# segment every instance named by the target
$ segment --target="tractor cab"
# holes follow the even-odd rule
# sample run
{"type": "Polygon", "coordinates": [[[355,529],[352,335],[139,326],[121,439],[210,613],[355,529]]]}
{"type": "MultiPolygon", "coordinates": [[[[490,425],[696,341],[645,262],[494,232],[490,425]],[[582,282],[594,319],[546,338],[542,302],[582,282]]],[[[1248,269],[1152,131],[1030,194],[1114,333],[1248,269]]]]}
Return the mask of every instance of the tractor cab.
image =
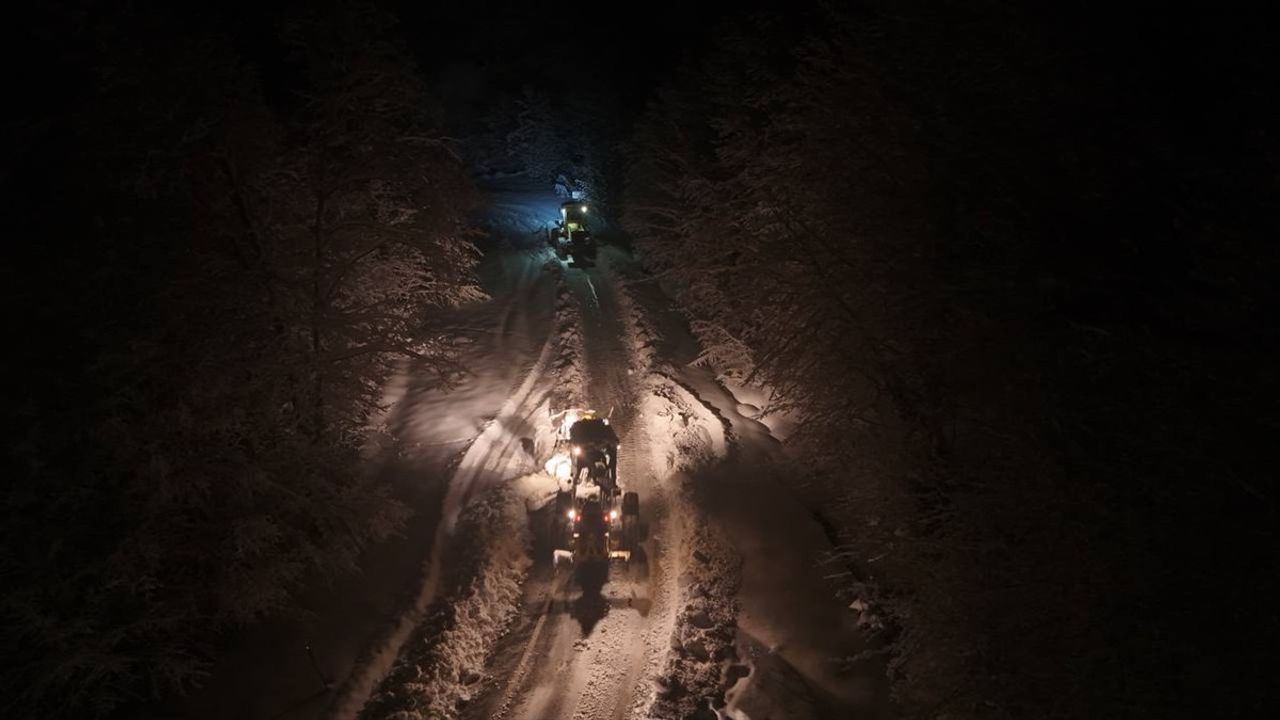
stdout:
{"type": "Polygon", "coordinates": [[[554,228],[548,230],[548,240],[559,258],[568,261],[571,267],[589,267],[594,265],[596,254],[596,244],[588,225],[589,204],[581,200],[562,202],[560,209],[560,217],[554,228]]]}
{"type": "Polygon", "coordinates": [[[572,461],[571,472],[574,484],[586,481],[597,486],[603,494],[610,496],[617,490],[617,462],[619,442],[615,431],[609,424],[608,418],[599,418],[592,415],[577,420],[569,429],[570,456],[572,461]]]}
{"type": "Polygon", "coordinates": [[[587,230],[587,216],[589,212],[589,207],[584,201],[570,201],[562,203],[560,208],[561,220],[567,229],[573,232],[583,231],[587,230]]]}

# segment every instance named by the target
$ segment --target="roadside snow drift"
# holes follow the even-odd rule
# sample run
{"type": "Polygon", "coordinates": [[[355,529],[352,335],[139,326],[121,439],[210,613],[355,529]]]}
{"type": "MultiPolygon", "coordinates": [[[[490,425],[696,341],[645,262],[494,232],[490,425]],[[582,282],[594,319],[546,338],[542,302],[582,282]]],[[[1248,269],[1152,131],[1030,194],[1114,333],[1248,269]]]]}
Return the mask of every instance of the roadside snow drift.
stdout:
{"type": "Polygon", "coordinates": [[[725,692],[748,670],[737,663],[738,657],[735,648],[737,605],[741,561],[724,535],[697,512],[689,512],[680,520],[686,524],[679,559],[680,606],[671,640],[671,653],[658,679],[659,691],[650,710],[650,717],[678,719],[702,716],[713,717],[711,710],[725,706],[725,692]]]}
{"type": "Polygon", "coordinates": [[[655,441],[651,445],[653,468],[669,473],[696,470],[726,456],[728,447],[728,436],[719,418],[685,389],[668,379],[655,375],[650,378],[649,387],[641,406],[642,415],[655,441]]]}
{"type": "MultiPolygon", "coordinates": [[[[581,314],[571,292],[564,283],[562,274],[559,279],[555,311],[555,329],[557,340],[557,351],[552,364],[555,380],[550,402],[552,410],[557,411],[571,407],[582,407],[585,403],[583,393],[588,384],[584,364],[585,353],[581,314]]],[[[556,272],[561,272],[559,264],[552,261],[547,264],[553,266],[556,272]]]]}
{"type": "Polygon", "coordinates": [[[676,720],[693,717],[713,717],[725,704],[725,693],[748,669],[739,663],[735,647],[741,560],[724,535],[697,510],[695,477],[698,472],[725,459],[734,440],[727,421],[680,382],[669,367],[658,367],[656,348],[662,336],[624,285],[617,290],[631,353],[630,372],[644,376],[639,416],[650,439],[651,466],[663,479],[673,500],[665,531],[669,540],[664,565],[677,586],[669,618],[669,651],[656,676],[656,688],[644,717],[676,720]]]}
{"type": "MultiPolygon", "coordinates": [[[[513,487],[499,486],[466,507],[460,519],[455,547],[459,550],[449,583],[456,589],[445,596],[450,599],[436,604],[427,620],[419,626],[375,696],[366,705],[359,717],[371,720],[418,720],[454,717],[457,706],[471,697],[472,687],[482,678],[485,660],[499,637],[504,633],[519,607],[525,573],[531,564],[527,500],[513,487]]],[[[535,497],[543,482],[536,476],[521,479],[520,486],[535,497]]]]}
{"type": "MultiPolygon", "coordinates": [[[[457,522],[450,556],[444,566],[447,576],[429,612],[400,652],[392,668],[358,715],[366,720],[419,720],[452,718],[483,686],[486,661],[522,606],[524,581],[533,562],[530,514],[554,499],[558,483],[553,476],[537,471],[503,481],[501,475],[488,478],[499,483],[469,496],[464,491],[477,484],[475,474],[483,472],[491,474],[517,467],[537,468],[555,442],[547,393],[551,403],[577,400],[574,389],[583,384],[582,341],[576,308],[561,282],[555,313],[554,335],[515,396],[522,400],[503,411],[501,417],[524,417],[519,433],[529,434],[521,440],[523,458],[505,455],[497,467],[489,467],[486,452],[477,463],[461,463],[451,482],[450,496],[457,498],[457,522]],[[555,378],[547,382],[546,370],[555,378]]],[[[510,431],[493,422],[485,428],[506,441],[510,431]]],[[[557,272],[551,262],[544,269],[557,272]]]]}

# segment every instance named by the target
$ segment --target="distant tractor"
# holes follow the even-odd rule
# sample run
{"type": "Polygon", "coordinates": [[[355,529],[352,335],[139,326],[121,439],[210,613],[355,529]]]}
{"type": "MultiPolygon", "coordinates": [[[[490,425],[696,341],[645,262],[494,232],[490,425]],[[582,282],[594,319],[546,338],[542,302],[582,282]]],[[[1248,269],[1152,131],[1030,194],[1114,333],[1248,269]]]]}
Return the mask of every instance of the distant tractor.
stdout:
{"type": "Polygon", "coordinates": [[[569,458],[567,483],[562,483],[557,505],[566,521],[562,547],[570,553],[575,563],[606,562],[614,558],[629,561],[639,539],[639,498],[636,492],[623,492],[618,479],[618,451],[620,443],[609,419],[598,417],[592,410],[570,410],[564,412],[558,446],[566,447],[569,458]]]}
{"type": "Polygon", "coordinates": [[[562,203],[560,210],[560,218],[554,227],[548,230],[548,240],[559,258],[567,261],[571,267],[589,267],[595,264],[597,250],[596,243],[587,224],[589,206],[584,200],[575,200],[562,203]]]}

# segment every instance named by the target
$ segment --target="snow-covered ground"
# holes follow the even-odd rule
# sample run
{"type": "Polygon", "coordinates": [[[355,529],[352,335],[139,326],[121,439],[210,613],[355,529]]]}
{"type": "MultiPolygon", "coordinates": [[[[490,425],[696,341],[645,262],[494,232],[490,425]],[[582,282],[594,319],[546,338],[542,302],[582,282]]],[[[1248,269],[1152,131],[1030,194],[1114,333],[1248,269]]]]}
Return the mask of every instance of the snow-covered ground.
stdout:
{"type": "MultiPolygon", "coordinates": [[[[706,716],[746,718],[875,716],[879,707],[875,680],[845,675],[839,660],[865,649],[853,615],[836,599],[818,559],[830,548],[815,518],[790,492],[782,474],[786,459],[769,426],[757,421],[762,396],[747,394],[742,402],[706,368],[692,367],[684,357],[697,357],[696,344],[660,294],[624,282],[630,260],[608,248],[600,268],[567,271],[564,277],[578,308],[560,306],[562,350],[556,368],[565,386],[581,382],[587,390],[578,400],[610,412],[623,444],[619,477],[642,495],[642,514],[650,532],[641,564],[614,569],[597,595],[579,586],[570,572],[555,567],[546,553],[537,559],[525,591],[521,614],[488,661],[477,696],[461,710],[466,718],[629,718],[706,716]]],[[[784,417],[773,427],[785,432],[784,417]]]]}
{"type": "Polygon", "coordinates": [[[554,481],[541,472],[528,475],[512,485],[499,485],[466,506],[459,523],[457,541],[468,545],[457,549],[451,563],[448,602],[435,603],[432,614],[419,624],[410,640],[401,649],[397,663],[359,713],[362,718],[430,719],[450,716],[458,705],[470,699],[472,689],[480,679],[490,652],[509,625],[519,607],[525,575],[530,565],[531,536],[528,521],[530,506],[555,491],[554,481]]]}
{"type": "Polygon", "coordinates": [[[645,419],[653,416],[642,404],[645,387],[631,365],[625,327],[611,287],[596,272],[572,270],[564,275],[568,307],[560,307],[565,324],[559,334],[564,347],[555,371],[562,396],[609,414],[621,440],[619,474],[623,487],[640,493],[642,522],[649,528],[648,538],[629,565],[614,565],[601,587],[582,581],[575,569],[553,564],[548,536],[525,592],[524,616],[491,659],[486,691],[464,710],[467,718],[629,717],[646,706],[669,640],[673,576],[665,565],[668,538],[664,495],[649,466],[659,461],[648,450],[655,443],[645,419]]]}
{"type": "MultiPolygon", "coordinates": [[[[409,364],[388,386],[386,400],[396,403],[383,421],[398,441],[372,458],[369,471],[383,473],[415,512],[403,536],[370,549],[361,560],[359,573],[328,583],[314,583],[303,596],[302,609],[294,616],[272,618],[243,630],[221,654],[204,686],[173,713],[198,720],[351,717],[385,674],[435,598],[448,549],[440,540],[452,536],[463,506],[496,483],[534,470],[532,456],[523,442],[532,417],[541,411],[546,389],[529,378],[542,378],[550,354],[556,294],[556,276],[545,268],[549,255],[531,242],[520,248],[487,254],[480,271],[491,300],[449,315],[450,331],[465,343],[462,361],[472,372],[455,387],[441,388],[428,381],[409,364]]],[[[527,180],[516,178],[506,208],[514,218],[522,207],[531,215],[557,205],[554,193],[526,189],[527,180]]]]}
{"type": "Polygon", "coordinates": [[[477,182],[486,199],[485,205],[480,214],[479,221],[492,235],[500,237],[518,246],[535,241],[543,241],[545,237],[542,232],[559,217],[560,199],[545,182],[528,173],[514,173],[481,178],[477,182]]]}
{"type": "Polygon", "coordinates": [[[319,591],[307,617],[271,623],[246,634],[192,705],[191,717],[284,718],[540,718],[809,717],[877,717],[884,695],[874,667],[850,676],[838,661],[866,649],[854,615],[836,599],[819,560],[830,547],[821,527],[789,488],[788,459],[778,439],[790,431],[786,416],[765,414],[767,392],[720,381],[713,369],[692,362],[702,354],[686,324],[655,284],[641,281],[632,260],[615,248],[602,248],[599,268],[570,270],[540,245],[539,227],[556,213],[557,198],[518,175],[494,180],[488,225],[509,241],[487,255],[482,274],[493,300],[452,317],[453,332],[467,342],[467,362],[474,372],[455,388],[432,387],[408,367],[386,390],[394,409],[384,420],[400,445],[386,451],[388,469],[419,512],[402,541],[373,549],[360,576],[319,591]],[[608,414],[621,440],[619,473],[624,489],[639,491],[645,538],[633,561],[594,583],[554,561],[551,508],[555,484],[542,468],[554,448],[550,409],[582,404],[608,414]]]}
{"type": "MultiPolygon", "coordinates": [[[[547,510],[531,513],[534,557],[517,616],[480,671],[469,665],[460,716],[468,718],[683,718],[875,717],[882,704],[874,670],[868,678],[845,674],[840,660],[866,649],[854,615],[836,598],[819,561],[829,545],[818,522],[787,488],[786,457],[772,431],[786,431],[784,416],[771,427],[758,420],[763,394],[741,387],[742,401],[708,369],[688,364],[698,351],[682,320],[655,289],[623,281],[632,272],[628,257],[606,248],[600,268],[564,271],[558,302],[551,382],[558,398],[608,411],[623,443],[618,474],[626,487],[642,493],[642,517],[650,532],[636,563],[615,567],[598,591],[552,560],[547,510]]],[[[436,667],[420,666],[414,677],[437,677],[436,667]]],[[[451,708],[434,706],[434,717],[450,717],[451,708]]],[[[410,691],[429,696],[421,684],[410,691]]]]}
{"type": "MultiPolygon", "coordinates": [[[[819,562],[832,547],[812,512],[797,497],[786,471],[796,460],[787,456],[778,440],[790,431],[790,419],[782,414],[760,418],[760,410],[769,404],[766,391],[720,382],[713,369],[692,363],[701,353],[680,316],[654,283],[623,281],[646,326],[637,343],[655,366],[723,425],[730,446],[727,457],[692,474],[688,486],[689,507],[685,508],[693,523],[714,525],[704,541],[693,538],[692,546],[707,560],[689,564],[691,572],[701,572],[695,609],[705,613],[707,604],[723,609],[731,600],[707,591],[707,587],[736,587],[736,654],[753,671],[734,685],[721,712],[733,718],[876,717],[884,712],[883,672],[879,667],[861,666],[860,674],[847,673],[841,660],[866,650],[866,640],[855,615],[834,596],[835,587],[825,577],[833,571],[819,562]]],[[[616,277],[636,279],[630,259],[613,252],[607,255],[616,277]]],[[[717,666],[727,683],[742,673],[736,658],[726,657],[717,666]]],[[[708,673],[694,662],[692,673],[708,673]]],[[[702,678],[701,687],[710,687],[708,678],[702,678]]],[[[695,627],[707,622],[699,615],[695,627]]]]}

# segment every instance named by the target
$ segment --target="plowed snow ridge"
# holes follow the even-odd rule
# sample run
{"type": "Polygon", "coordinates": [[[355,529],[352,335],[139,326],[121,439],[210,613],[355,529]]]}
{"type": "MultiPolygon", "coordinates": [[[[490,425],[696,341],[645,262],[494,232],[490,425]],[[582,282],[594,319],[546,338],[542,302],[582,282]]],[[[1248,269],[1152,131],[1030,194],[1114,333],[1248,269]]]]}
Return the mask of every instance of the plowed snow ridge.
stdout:
{"type": "Polygon", "coordinates": [[[338,691],[326,716],[330,720],[350,720],[358,715],[380,682],[386,678],[405,643],[422,621],[439,591],[443,567],[460,513],[482,480],[515,478],[533,467],[521,444],[522,434],[511,431],[532,421],[542,409],[545,392],[537,392],[554,351],[553,336],[547,335],[538,358],[515,392],[506,400],[495,419],[489,422],[468,449],[453,475],[442,505],[442,518],[437,530],[420,588],[409,611],[404,613],[388,635],[352,673],[338,691]]]}

